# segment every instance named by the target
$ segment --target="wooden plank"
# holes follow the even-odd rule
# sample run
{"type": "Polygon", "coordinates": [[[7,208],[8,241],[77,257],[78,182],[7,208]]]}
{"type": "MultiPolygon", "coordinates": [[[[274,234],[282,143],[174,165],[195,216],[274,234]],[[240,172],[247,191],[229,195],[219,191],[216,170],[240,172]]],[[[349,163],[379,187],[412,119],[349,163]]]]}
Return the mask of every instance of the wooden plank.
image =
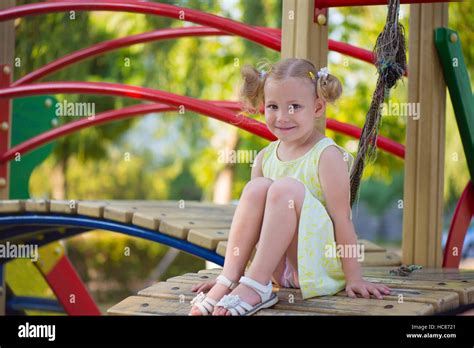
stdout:
{"type": "Polygon", "coordinates": [[[364,239],[359,239],[358,242],[359,243],[363,245],[365,253],[366,252],[382,252],[386,251],[386,249],[368,240],[364,239]]]}
{"type": "MultiPolygon", "coordinates": [[[[406,277],[401,277],[401,279],[435,280],[441,281],[446,280],[470,281],[474,281],[474,271],[472,270],[453,269],[435,268],[425,268],[418,270],[414,271],[406,277]]],[[[363,272],[364,276],[370,276],[383,277],[390,276],[390,270],[394,270],[398,267],[364,267],[363,272]]],[[[396,276],[393,277],[397,278],[396,276]]]]}
{"type": "Polygon", "coordinates": [[[0,213],[19,213],[24,212],[25,208],[25,201],[21,200],[0,200],[0,213]]]}
{"type": "Polygon", "coordinates": [[[174,300],[169,300],[158,298],[135,296],[131,296],[122,301],[111,308],[106,312],[110,315],[128,315],[151,316],[165,316],[188,315],[190,308],[189,302],[174,300]]]}
{"type": "Polygon", "coordinates": [[[397,266],[401,265],[401,257],[396,254],[392,252],[365,252],[364,255],[364,260],[361,264],[364,266],[397,266]]]}
{"type": "Polygon", "coordinates": [[[140,210],[133,214],[132,221],[134,225],[154,230],[159,230],[160,223],[163,219],[168,218],[176,219],[177,218],[198,218],[202,219],[203,215],[207,217],[211,220],[220,220],[221,218],[232,219],[233,213],[226,212],[224,211],[220,212],[213,209],[188,208],[183,211],[177,210],[166,210],[162,209],[153,212],[140,210]]]}
{"type": "Polygon", "coordinates": [[[157,208],[157,207],[169,209],[185,209],[193,207],[202,207],[215,208],[225,212],[231,212],[235,210],[235,206],[230,204],[220,205],[212,203],[195,201],[117,201],[109,201],[106,200],[102,201],[79,201],[78,208],[78,214],[100,218],[104,217],[104,212],[105,208],[116,209],[123,208],[125,211],[136,210],[131,208],[157,208]]]}
{"type": "Polygon", "coordinates": [[[448,26],[448,3],[439,3],[437,4],[410,4],[409,41],[409,67],[410,77],[408,81],[408,103],[419,106],[419,117],[407,117],[406,136],[405,173],[404,177],[403,240],[402,245],[403,263],[434,267],[440,267],[442,259],[441,235],[442,231],[444,167],[445,163],[445,125],[446,87],[434,43],[434,29],[448,26]]]}
{"type": "Polygon", "coordinates": [[[178,202],[176,201],[147,201],[125,200],[121,201],[109,200],[105,200],[101,201],[79,201],[78,208],[78,214],[99,218],[104,218],[104,211],[106,207],[137,207],[145,205],[157,205],[165,207],[179,207],[178,202]]]}
{"type": "Polygon", "coordinates": [[[50,203],[50,212],[55,213],[66,214],[70,214],[74,215],[77,214],[77,210],[78,202],[74,200],[51,200],[50,203]]]}
{"type": "MultiPolygon", "coordinates": [[[[343,315],[430,315],[434,313],[434,308],[432,304],[428,303],[405,301],[401,303],[387,298],[383,300],[359,298],[355,299],[339,296],[325,296],[303,300],[299,294],[299,290],[285,291],[275,291],[281,300],[273,309],[304,311],[326,314],[343,315]]],[[[207,280],[215,278],[215,275],[209,275],[189,273],[182,276],[170,278],[165,282],[155,284],[151,287],[141,291],[139,295],[162,297],[180,296],[186,299],[191,299],[197,294],[190,290],[191,285],[207,280]]]]}
{"type": "Polygon", "coordinates": [[[28,212],[33,212],[48,213],[50,210],[50,201],[45,199],[27,199],[25,205],[25,210],[28,212]]]}
{"type": "Polygon", "coordinates": [[[138,220],[136,217],[134,222],[146,221],[147,226],[158,226],[161,219],[165,217],[174,217],[179,218],[188,216],[192,216],[196,218],[209,217],[207,218],[217,220],[221,217],[233,217],[233,211],[228,208],[220,208],[217,206],[202,206],[196,205],[194,206],[189,206],[185,208],[173,207],[149,206],[138,207],[134,206],[107,206],[104,210],[104,218],[124,223],[132,223],[134,220],[134,216],[138,214],[138,220]]]}
{"type": "Polygon", "coordinates": [[[402,277],[367,277],[363,278],[372,282],[385,284],[391,288],[397,288],[420,289],[442,291],[448,291],[455,292],[458,294],[461,306],[462,305],[474,303],[474,284],[471,282],[466,283],[465,281],[441,281],[421,280],[401,279],[402,277]]]}
{"type": "MultiPolygon", "coordinates": [[[[435,313],[442,312],[459,307],[459,297],[456,292],[444,291],[438,291],[419,289],[409,289],[410,285],[405,288],[392,289],[391,294],[384,296],[384,300],[401,301],[427,303],[433,306],[435,313]]],[[[217,268],[213,269],[207,269],[199,271],[197,275],[201,275],[215,277],[222,272],[222,268],[217,268]]],[[[279,288],[280,291],[285,292],[293,293],[293,296],[298,299],[302,299],[299,290],[295,289],[279,288]]],[[[347,296],[344,290],[336,295],[340,296],[347,296]]],[[[204,281],[207,279],[203,279],[200,281],[204,281]]]]}
{"type": "Polygon", "coordinates": [[[231,223],[231,219],[219,221],[211,221],[191,219],[165,219],[161,221],[159,228],[160,232],[181,239],[186,239],[190,229],[199,228],[199,229],[204,228],[228,229],[231,223]]]}
{"type": "Polygon", "coordinates": [[[273,308],[286,310],[287,309],[338,315],[429,315],[434,315],[434,309],[432,305],[426,303],[406,302],[399,303],[396,301],[358,298],[354,299],[346,297],[336,296],[323,296],[304,300],[299,300],[293,299],[285,301],[280,300],[273,308]]]}
{"type": "Polygon", "coordinates": [[[228,229],[191,229],[188,234],[187,240],[194,244],[210,250],[215,250],[219,242],[227,240],[230,230],[228,229]]]}
{"type": "Polygon", "coordinates": [[[227,246],[227,241],[220,241],[217,246],[216,249],[216,253],[221,256],[224,256],[225,258],[225,254],[227,246]]]}
{"type": "Polygon", "coordinates": [[[331,314],[313,312],[290,310],[269,309],[259,310],[256,314],[253,315],[258,316],[326,316],[331,314]]]}

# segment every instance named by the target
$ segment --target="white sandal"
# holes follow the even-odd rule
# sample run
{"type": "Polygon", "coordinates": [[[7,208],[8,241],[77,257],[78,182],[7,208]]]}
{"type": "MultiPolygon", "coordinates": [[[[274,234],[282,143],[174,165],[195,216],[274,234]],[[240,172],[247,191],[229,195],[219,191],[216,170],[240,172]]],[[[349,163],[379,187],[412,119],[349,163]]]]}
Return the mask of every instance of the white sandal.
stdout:
{"type": "MultiPolygon", "coordinates": [[[[213,310],[217,303],[217,301],[213,299],[208,297],[202,292],[201,292],[191,300],[190,304],[197,307],[200,311],[203,316],[212,314],[213,310]]],[[[224,284],[228,289],[232,290],[239,284],[232,281],[223,275],[219,275],[216,279],[216,283],[224,284]]]]}
{"type": "Polygon", "coordinates": [[[225,295],[215,306],[221,306],[229,310],[232,315],[239,315],[250,316],[257,312],[258,310],[271,307],[278,302],[278,298],[276,294],[272,293],[272,281],[270,280],[268,284],[264,285],[248,277],[242,276],[239,282],[246,285],[256,291],[261,298],[261,302],[253,306],[240,299],[239,295],[225,295]]]}

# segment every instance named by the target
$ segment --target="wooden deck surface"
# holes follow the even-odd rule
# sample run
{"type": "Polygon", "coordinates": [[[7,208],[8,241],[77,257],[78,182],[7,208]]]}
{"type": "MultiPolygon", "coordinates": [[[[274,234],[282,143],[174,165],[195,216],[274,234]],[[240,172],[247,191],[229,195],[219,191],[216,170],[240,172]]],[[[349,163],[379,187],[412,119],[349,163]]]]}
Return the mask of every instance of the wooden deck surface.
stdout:
{"type": "MultiPolygon", "coordinates": [[[[424,269],[415,271],[407,277],[399,277],[390,275],[389,271],[398,267],[401,261],[399,256],[367,240],[358,240],[365,247],[365,258],[362,264],[365,279],[386,284],[393,289],[392,294],[383,300],[371,299],[350,299],[342,292],[335,296],[318,297],[303,301],[297,289],[274,288],[281,300],[272,309],[262,310],[256,315],[430,315],[456,308],[461,305],[474,303],[474,271],[464,271],[456,269],[424,269]]],[[[0,202],[0,214],[16,214],[26,212],[42,214],[46,213],[79,215],[134,225],[156,231],[183,240],[210,250],[224,257],[230,228],[236,205],[221,205],[192,201],[99,201],[11,200],[0,202]]],[[[191,285],[217,276],[220,270],[203,270],[195,274],[189,273],[160,282],[117,304],[109,310],[109,314],[128,315],[186,315],[189,311],[189,302],[196,294],[190,290],[191,285]]]]}
{"type": "MultiPolygon", "coordinates": [[[[474,303],[474,271],[466,271],[455,269],[424,269],[415,271],[407,277],[392,276],[388,272],[394,267],[363,267],[363,274],[365,279],[386,284],[392,288],[391,295],[385,296],[383,300],[358,298],[354,299],[347,297],[344,291],[334,296],[325,296],[302,300],[299,290],[293,289],[274,287],[280,301],[270,309],[262,310],[256,314],[260,316],[275,315],[430,315],[454,309],[464,304],[474,303]]],[[[189,302],[197,294],[191,291],[191,285],[215,278],[220,273],[221,269],[202,270],[197,273],[189,273],[160,282],[140,291],[136,296],[128,297],[108,310],[109,315],[187,315],[191,307],[189,302]]]]}

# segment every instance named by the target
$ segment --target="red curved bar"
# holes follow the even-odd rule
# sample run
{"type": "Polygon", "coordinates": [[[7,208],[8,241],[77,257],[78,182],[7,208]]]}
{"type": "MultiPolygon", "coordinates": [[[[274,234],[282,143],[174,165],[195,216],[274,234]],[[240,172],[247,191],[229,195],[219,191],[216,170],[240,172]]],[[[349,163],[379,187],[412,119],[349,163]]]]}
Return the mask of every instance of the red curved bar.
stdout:
{"type": "MultiPolygon", "coordinates": [[[[14,158],[16,153],[24,154],[55,139],[85,128],[130,117],[138,116],[154,112],[164,112],[176,110],[176,107],[163,104],[148,104],[146,105],[136,105],[117,110],[108,111],[96,115],[94,119],[89,119],[85,118],[81,120],[68,123],[37,136],[15,146],[0,156],[0,163],[3,163],[14,158]]],[[[327,118],[327,128],[359,139],[362,130],[360,128],[327,118]]],[[[377,140],[377,144],[381,149],[400,157],[403,158],[404,154],[404,146],[392,140],[379,136],[377,140]]],[[[237,112],[241,112],[241,107],[240,103],[231,101],[205,101],[216,106],[237,112]]],[[[263,136],[268,140],[273,142],[276,138],[271,132],[269,136],[263,136]]],[[[253,129],[249,132],[256,134],[253,129]]]]}
{"type": "Polygon", "coordinates": [[[464,190],[457,204],[451,223],[446,245],[444,250],[443,263],[442,268],[459,268],[462,252],[465,237],[472,218],[474,215],[474,187],[472,181],[469,181],[464,190]],[[453,248],[457,248],[457,256],[452,254],[453,248]]]}
{"type": "MultiPolygon", "coordinates": [[[[364,6],[381,5],[387,5],[387,0],[315,0],[315,7],[319,8],[342,7],[364,6]]],[[[414,4],[427,3],[450,2],[458,2],[463,0],[401,0],[400,3],[403,4],[414,4]]]]}
{"type": "Polygon", "coordinates": [[[218,29],[200,26],[193,27],[173,28],[153,31],[122,38],[102,42],[80,50],[76,51],[61,58],[51,62],[15,81],[11,86],[15,86],[35,81],[79,61],[107,52],[120,48],[140,43],[177,38],[181,37],[198,36],[223,35],[230,35],[230,34],[218,29]]]}
{"type": "MultiPolygon", "coordinates": [[[[64,136],[88,127],[100,125],[106,123],[120,120],[126,118],[157,112],[162,112],[173,111],[177,109],[175,106],[171,106],[164,104],[141,104],[123,108],[118,110],[112,110],[101,113],[90,119],[86,118],[65,124],[38,135],[26,141],[15,146],[0,156],[0,163],[3,163],[14,158],[16,153],[24,154],[60,137],[64,136]]],[[[239,103],[222,101],[207,101],[218,107],[233,110],[240,111],[240,107],[239,103]]],[[[270,132],[271,137],[267,134],[264,135],[265,138],[272,141],[276,139],[270,132]]]]}
{"type": "MultiPolygon", "coordinates": [[[[15,81],[11,86],[16,86],[35,81],[70,65],[88,58],[120,48],[140,43],[170,39],[182,37],[197,36],[224,35],[232,35],[228,33],[218,29],[201,26],[192,27],[172,28],[143,33],[123,38],[105,41],[83,49],[74,52],[54,61],[53,61],[15,81]]],[[[329,40],[328,45],[329,49],[370,63],[374,62],[374,54],[370,51],[353,46],[345,43],[329,40]]],[[[258,27],[260,29],[272,33],[272,35],[276,33],[280,41],[280,29],[258,27]]]]}
{"type": "Polygon", "coordinates": [[[215,15],[192,9],[165,4],[145,2],[130,2],[122,1],[118,2],[96,1],[85,1],[78,3],[67,3],[62,2],[52,3],[39,3],[19,6],[0,11],[0,21],[5,21],[32,15],[69,11],[118,11],[162,16],[191,22],[216,28],[245,38],[276,50],[280,50],[280,43],[278,38],[269,33],[233,20],[215,15]],[[184,20],[180,18],[184,16],[184,20]]]}
{"type": "Polygon", "coordinates": [[[111,83],[95,82],[56,82],[54,83],[38,83],[0,89],[0,98],[13,98],[34,95],[76,93],[107,95],[131,98],[164,103],[169,105],[173,105],[177,107],[182,105],[190,110],[203,114],[228,123],[263,137],[271,137],[272,135],[265,125],[250,118],[242,115],[238,116],[227,110],[216,106],[204,101],[201,101],[190,97],[178,95],[168,92],[156,90],[148,88],[111,83]]]}

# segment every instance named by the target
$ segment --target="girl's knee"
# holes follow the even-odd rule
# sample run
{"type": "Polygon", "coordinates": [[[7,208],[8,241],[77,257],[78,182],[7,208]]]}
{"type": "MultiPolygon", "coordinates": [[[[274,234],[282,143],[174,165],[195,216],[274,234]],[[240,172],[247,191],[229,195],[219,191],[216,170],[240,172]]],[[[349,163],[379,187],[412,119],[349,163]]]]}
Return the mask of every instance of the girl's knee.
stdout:
{"type": "Polygon", "coordinates": [[[271,201],[278,202],[288,201],[290,203],[302,203],[304,198],[305,192],[305,188],[303,184],[299,181],[295,179],[289,177],[285,177],[274,182],[269,189],[267,199],[271,201]]]}
{"type": "Polygon", "coordinates": [[[249,181],[244,188],[242,195],[248,198],[252,199],[265,198],[269,189],[273,182],[271,179],[263,177],[258,177],[249,181]]]}

